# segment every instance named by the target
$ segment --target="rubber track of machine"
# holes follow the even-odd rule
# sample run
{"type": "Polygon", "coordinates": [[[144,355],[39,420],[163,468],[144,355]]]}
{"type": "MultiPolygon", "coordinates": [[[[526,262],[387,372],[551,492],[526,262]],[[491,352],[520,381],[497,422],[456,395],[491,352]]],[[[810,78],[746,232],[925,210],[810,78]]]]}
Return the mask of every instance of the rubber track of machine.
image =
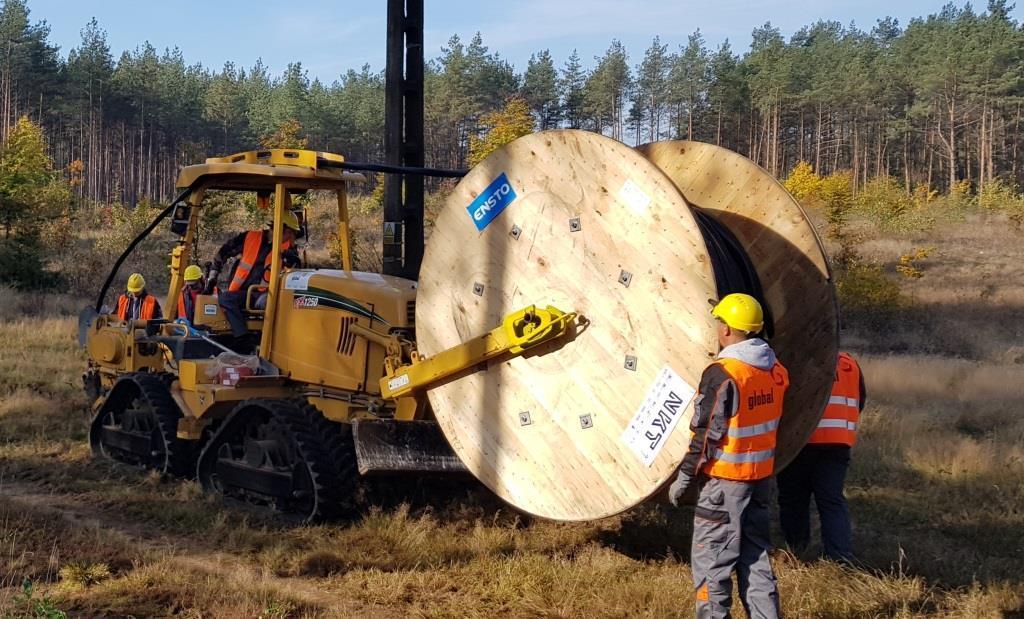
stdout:
{"type": "Polygon", "coordinates": [[[329,494],[323,502],[323,518],[332,519],[350,518],[358,515],[360,507],[359,497],[360,489],[360,479],[351,424],[331,421],[325,418],[319,409],[303,400],[299,400],[298,404],[304,415],[311,421],[315,435],[322,443],[328,457],[322,469],[334,478],[325,485],[329,494]]]}
{"type": "Polygon", "coordinates": [[[301,400],[256,398],[243,401],[237,405],[206,444],[197,464],[198,477],[205,490],[210,491],[208,482],[209,476],[215,467],[219,448],[231,434],[244,426],[244,416],[249,408],[259,408],[284,425],[300,456],[306,465],[314,486],[315,499],[311,512],[295,515],[303,522],[315,522],[336,518],[345,514],[350,494],[345,491],[346,486],[355,485],[357,474],[354,468],[354,454],[350,464],[339,467],[340,462],[345,462],[343,441],[339,432],[322,415],[316,408],[301,400]],[[343,476],[342,471],[352,470],[350,474],[343,476]]]}
{"type": "Polygon", "coordinates": [[[170,394],[168,384],[172,378],[168,375],[139,373],[132,377],[142,395],[155,413],[157,424],[164,442],[165,456],[163,466],[157,469],[160,473],[191,479],[195,471],[194,453],[190,444],[177,438],[177,426],[182,414],[170,394]]]}

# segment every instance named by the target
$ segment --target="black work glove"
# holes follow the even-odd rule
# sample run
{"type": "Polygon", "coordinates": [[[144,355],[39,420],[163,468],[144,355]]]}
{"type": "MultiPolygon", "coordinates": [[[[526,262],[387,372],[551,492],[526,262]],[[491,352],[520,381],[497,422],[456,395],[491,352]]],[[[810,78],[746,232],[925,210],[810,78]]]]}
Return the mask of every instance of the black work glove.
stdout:
{"type": "Polygon", "coordinates": [[[218,271],[212,270],[209,274],[203,292],[204,294],[209,295],[213,294],[217,283],[218,275],[219,275],[218,271]]]}
{"type": "Polygon", "coordinates": [[[282,252],[282,263],[287,268],[294,268],[299,267],[301,263],[298,251],[296,248],[290,248],[282,252]]]}

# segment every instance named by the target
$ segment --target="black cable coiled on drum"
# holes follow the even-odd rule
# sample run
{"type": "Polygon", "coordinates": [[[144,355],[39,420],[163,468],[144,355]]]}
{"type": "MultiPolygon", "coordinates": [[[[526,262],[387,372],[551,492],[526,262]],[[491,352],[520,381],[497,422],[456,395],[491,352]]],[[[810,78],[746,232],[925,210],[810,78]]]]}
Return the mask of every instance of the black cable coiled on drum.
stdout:
{"type": "Polygon", "coordinates": [[[720,298],[732,293],[744,293],[752,296],[759,301],[764,311],[764,338],[770,338],[773,333],[773,323],[770,310],[764,298],[763,290],[756,271],[744,248],[730,230],[719,222],[715,218],[696,207],[691,208],[708,250],[711,259],[716,285],[720,298]]]}

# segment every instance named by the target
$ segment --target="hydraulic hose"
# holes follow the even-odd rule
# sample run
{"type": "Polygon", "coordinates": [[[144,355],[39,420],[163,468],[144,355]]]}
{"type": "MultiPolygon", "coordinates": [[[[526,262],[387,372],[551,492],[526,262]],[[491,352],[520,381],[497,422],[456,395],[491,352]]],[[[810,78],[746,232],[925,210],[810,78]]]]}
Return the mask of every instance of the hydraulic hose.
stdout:
{"type": "Polygon", "coordinates": [[[191,191],[191,189],[186,189],[171,202],[169,206],[159,213],[155,219],[133,240],[115,262],[112,268],[100,290],[96,303],[95,310],[98,314],[101,312],[103,301],[120,267],[137,245],[149,235],[161,221],[175,209],[177,205],[185,199],[191,191]]]}
{"type": "Polygon", "coordinates": [[[387,164],[352,162],[348,161],[338,162],[320,159],[317,165],[325,167],[333,167],[347,170],[377,172],[392,174],[399,174],[416,175],[449,178],[461,178],[467,174],[469,170],[457,169],[445,169],[404,166],[387,164]]]}

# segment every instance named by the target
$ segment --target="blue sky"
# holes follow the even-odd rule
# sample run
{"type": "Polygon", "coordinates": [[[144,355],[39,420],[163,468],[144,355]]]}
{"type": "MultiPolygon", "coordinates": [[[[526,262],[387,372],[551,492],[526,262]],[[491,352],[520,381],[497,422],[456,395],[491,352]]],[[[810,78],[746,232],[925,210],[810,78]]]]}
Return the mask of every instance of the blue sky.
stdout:
{"type": "MultiPolygon", "coordinates": [[[[605,50],[613,37],[623,41],[635,66],[656,34],[674,51],[698,27],[712,49],[728,37],[735,52],[747,49],[752,30],[770,20],[787,38],[802,26],[823,18],[870,29],[881,16],[892,15],[905,26],[910,18],[940,11],[943,0],[927,2],[916,0],[883,1],[875,0],[674,0],[651,1],[591,0],[578,3],[554,0],[521,0],[509,2],[426,0],[426,56],[433,58],[453,33],[467,41],[479,30],[486,45],[523,71],[531,53],[548,48],[559,67],[575,47],[588,67],[605,50]]],[[[149,40],[158,50],[178,45],[188,62],[219,69],[226,60],[248,68],[260,57],[275,75],[283,70],[289,62],[300,61],[312,76],[330,83],[346,70],[369,63],[375,71],[384,67],[385,0],[308,0],[304,3],[178,0],[160,3],[144,0],[27,0],[33,21],[46,20],[51,28],[51,41],[61,47],[62,56],[79,43],[81,29],[94,15],[106,31],[114,57],[149,40]]],[[[1021,21],[1024,10],[1016,8],[1012,15],[1021,21]]],[[[975,2],[983,10],[985,0],[975,2]]]]}

